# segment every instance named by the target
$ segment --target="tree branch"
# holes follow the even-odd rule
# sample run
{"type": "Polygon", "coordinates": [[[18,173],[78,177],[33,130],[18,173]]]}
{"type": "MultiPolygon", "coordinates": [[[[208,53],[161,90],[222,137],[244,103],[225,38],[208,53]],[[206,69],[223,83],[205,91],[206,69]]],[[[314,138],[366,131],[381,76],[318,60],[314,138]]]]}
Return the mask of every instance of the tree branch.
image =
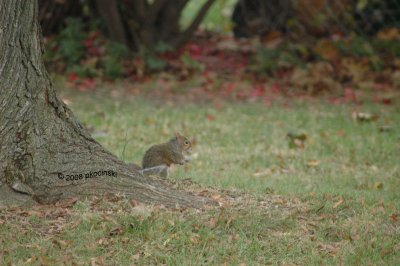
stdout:
{"type": "Polygon", "coordinates": [[[131,1],[126,1],[124,2],[126,7],[131,10],[129,10],[129,11],[134,13],[134,18],[138,23],[142,23],[146,22],[147,18],[147,13],[148,9],[147,2],[146,0],[129,0],[131,1]]]}
{"type": "Polygon", "coordinates": [[[153,4],[152,4],[149,9],[148,19],[150,23],[154,23],[156,20],[160,11],[164,8],[165,4],[168,0],[155,0],[153,4]]]}
{"type": "Polygon", "coordinates": [[[201,8],[198,12],[196,16],[191,23],[184,32],[181,33],[173,42],[174,47],[178,47],[182,45],[184,43],[192,36],[194,32],[198,27],[205,16],[210,7],[212,6],[215,1],[216,0],[208,0],[201,8]]]}

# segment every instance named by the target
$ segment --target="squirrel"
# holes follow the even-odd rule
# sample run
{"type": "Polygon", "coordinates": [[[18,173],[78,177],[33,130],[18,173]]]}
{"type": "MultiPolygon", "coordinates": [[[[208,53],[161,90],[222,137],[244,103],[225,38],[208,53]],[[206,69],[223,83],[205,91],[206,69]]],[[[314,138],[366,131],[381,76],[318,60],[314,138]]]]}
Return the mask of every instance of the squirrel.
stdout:
{"type": "Polygon", "coordinates": [[[165,143],[153,145],[146,151],[142,161],[142,168],[141,172],[145,174],[154,174],[159,175],[162,177],[168,177],[168,168],[173,164],[178,164],[182,165],[186,162],[190,161],[190,157],[185,156],[184,153],[191,153],[192,149],[192,144],[190,140],[186,137],[177,132],[174,137],[165,143]]]}

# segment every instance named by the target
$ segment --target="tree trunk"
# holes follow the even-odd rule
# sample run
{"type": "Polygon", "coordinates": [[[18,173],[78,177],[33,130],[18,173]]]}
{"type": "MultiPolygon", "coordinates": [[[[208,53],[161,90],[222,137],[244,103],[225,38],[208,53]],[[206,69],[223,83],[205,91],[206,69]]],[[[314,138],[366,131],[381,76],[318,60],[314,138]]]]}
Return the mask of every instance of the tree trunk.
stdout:
{"type": "Polygon", "coordinates": [[[189,0],[156,0],[152,1],[140,0],[128,0],[123,1],[124,13],[123,17],[130,28],[132,36],[136,36],[139,44],[150,50],[154,50],[156,46],[162,43],[168,45],[174,49],[178,48],[190,39],[213,4],[216,0],[208,0],[204,3],[202,5],[200,9],[193,19],[189,26],[185,29],[181,31],[179,22],[182,13],[189,0]]]}
{"type": "Polygon", "coordinates": [[[24,0],[26,1],[0,1],[0,78],[0,148],[0,205],[8,202],[15,198],[21,199],[32,198],[40,202],[46,203],[74,196],[100,195],[104,193],[122,193],[141,202],[159,204],[172,207],[178,205],[182,207],[201,207],[214,201],[174,190],[162,182],[142,176],[97,143],[81,125],[70,110],[56,95],[42,61],[42,47],[37,16],[38,10],[37,1],[24,0]],[[14,193],[25,193],[18,198],[14,193]]]}
{"type": "Polygon", "coordinates": [[[121,18],[119,10],[118,11],[117,1],[101,0],[96,0],[96,6],[100,15],[106,23],[108,31],[108,34],[112,40],[120,43],[128,47],[130,47],[128,43],[125,29],[121,18]]]}
{"type": "Polygon", "coordinates": [[[58,33],[65,24],[65,19],[69,17],[84,17],[82,5],[81,1],[77,0],[60,1],[54,0],[39,0],[39,22],[41,25],[42,33],[47,36],[58,33]]]}

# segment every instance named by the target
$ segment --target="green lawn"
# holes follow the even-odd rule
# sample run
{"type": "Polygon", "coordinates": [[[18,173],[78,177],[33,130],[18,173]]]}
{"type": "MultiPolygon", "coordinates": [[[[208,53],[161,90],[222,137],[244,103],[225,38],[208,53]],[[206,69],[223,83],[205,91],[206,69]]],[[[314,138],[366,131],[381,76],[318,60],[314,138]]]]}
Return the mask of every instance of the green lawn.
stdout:
{"type": "MultiPolygon", "coordinates": [[[[144,152],[151,144],[167,141],[176,130],[197,141],[193,152],[195,158],[188,167],[176,167],[169,176],[180,186],[189,179],[205,188],[212,185],[211,194],[215,197],[230,195],[235,199],[223,207],[203,212],[192,210],[181,212],[163,210],[157,207],[133,207],[125,200],[103,200],[96,204],[91,201],[78,202],[72,209],[0,210],[0,257],[4,264],[47,264],[74,263],[87,265],[92,262],[121,265],[143,264],[194,265],[223,264],[232,265],[299,264],[306,265],[337,264],[352,265],[400,265],[400,105],[330,105],[323,103],[291,102],[289,106],[278,104],[268,108],[260,104],[240,103],[225,103],[221,105],[169,104],[161,105],[153,101],[126,95],[116,89],[113,94],[109,91],[75,94],[67,90],[61,92],[62,97],[71,101],[70,107],[84,124],[93,130],[95,138],[107,148],[125,161],[139,163],[144,152]],[[290,148],[287,133],[308,135],[303,148],[290,148]],[[351,113],[360,111],[378,115],[379,120],[368,122],[356,122],[351,113]],[[392,125],[391,130],[382,132],[378,129],[383,125],[392,125]]],[[[195,185],[187,185],[192,189],[202,189],[195,185]]]]}

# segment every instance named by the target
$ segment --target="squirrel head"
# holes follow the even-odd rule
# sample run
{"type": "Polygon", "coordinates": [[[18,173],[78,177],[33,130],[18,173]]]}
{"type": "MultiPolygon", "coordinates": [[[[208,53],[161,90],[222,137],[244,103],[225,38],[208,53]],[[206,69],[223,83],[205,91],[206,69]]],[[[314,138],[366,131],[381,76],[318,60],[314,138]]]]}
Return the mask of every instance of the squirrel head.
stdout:
{"type": "Polygon", "coordinates": [[[190,153],[192,150],[192,144],[190,140],[186,137],[182,135],[178,132],[176,132],[175,134],[175,138],[174,136],[173,141],[177,142],[179,146],[180,146],[183,151],[190,153]]]}

